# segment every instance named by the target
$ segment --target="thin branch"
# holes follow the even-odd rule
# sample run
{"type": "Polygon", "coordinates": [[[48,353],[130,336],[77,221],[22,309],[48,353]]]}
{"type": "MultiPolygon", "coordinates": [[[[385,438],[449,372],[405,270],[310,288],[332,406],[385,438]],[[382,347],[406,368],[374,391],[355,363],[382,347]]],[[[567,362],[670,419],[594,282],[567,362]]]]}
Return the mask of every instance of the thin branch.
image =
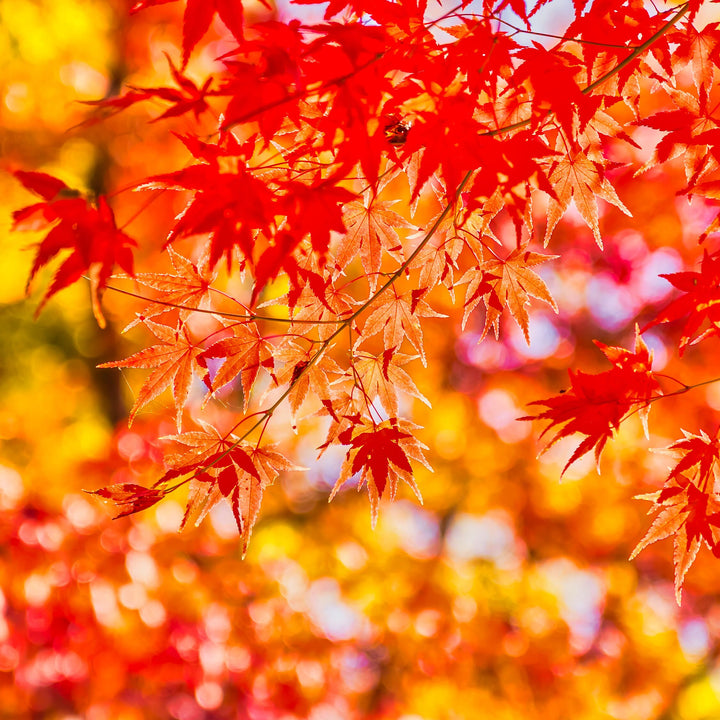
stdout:
{"type": "MultiPolygon", "coordinates": [[[[166,307],[219,316],[230,319],[241,319],[251,321],[257,320],[289,324],[305,324],[309,325],[326,324],[338,325],[343,320],[304,320],[288,318],[280,318],[252,313],[245,314],[201,308],[189,308],[186,306],[159,299],[151,298],[141,294],[119,288],[113,285],[105,285],[106,289],[151,303],[162,305],[166,307]]],[[[225,293],[214,288],[208,288],[226,296],[225,293]]],[[[85,279],[89,280],[88,276],[83,276],[85,279]]]]}
{"type": "Polygon", "coordinates": [[[520,28],[505,20],[496,16],[491,16],[497,21],[511,28],[517,32],[538,36],[556,39],[562,42],[575,42],[580,44],[627,50],[636,47],[626,45],[607,43],[596,41],[587,40],[580,38],[563,36],[520,28]]]}
{"type": "Polygon", "coordinates": [[[685,2],[680,8],[662,27],[647,40],[640,45],[626,58],[622,61],[611,71],[586,87],[582,92],[587,94],[619,72],[658,40],[674,26],[689,10],[689,2],[685,2]]]}

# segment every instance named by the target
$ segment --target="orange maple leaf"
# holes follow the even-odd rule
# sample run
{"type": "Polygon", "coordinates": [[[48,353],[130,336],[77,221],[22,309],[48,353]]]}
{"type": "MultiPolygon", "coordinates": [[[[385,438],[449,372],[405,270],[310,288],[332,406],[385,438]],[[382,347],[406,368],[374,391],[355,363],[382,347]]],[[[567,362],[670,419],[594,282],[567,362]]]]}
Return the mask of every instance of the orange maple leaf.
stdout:
{"type": "Polygon", "coordinates": [[[600,197],[617,207],[627,215],[631,214],[619,198],[609,181],[604,175],[603,165],[598,161],[590,159],[584,150],[577,150],[570,152],[564,151],[564,146],[559,143],[558,148],[561,152],[561,158],[552,161],[551,168],[548,179],[555,193],[548,201],[545,245],[547,245],[557,224],[566,211],[572,199],[581,215],[590,228],[599,247],[603,247],[599,229],[596,197],[600,197]]]}
{"type": "Polygon", "coordinates": [[[529,316],[526,308],[532,296],[546,303],[557,313],[557,306],[544,281],[531,268],[559,256],[545,255],[528,251],[525,246],[514,250],[505,259],[493,258],[467,271],[459,280],[458,284],[468,283],[466,294],[463,322],[464,327],[470,313],[483,298],[486,310],[485,324],[482,336],[483,339],[492,327],[496,338],[499,336],[499,322],[503,309],[507,307],[529,343],[529,316]]]}
{"type": "Polygon", "coordinates": [[[377,397],[387,412],[392,416],[398,416],[398,390],[402,391],[411,396],[417,398],[429,406],[429,402],[420,392],[411,378],[401,366],[412,360],[413,356],[395,352],[393,347],[376,356],[368,353],[360,352],[355,357],[353,366],[363,390],[371,400],[377,397]]]}
{"type": "Polygon", "coordinates": [[[350,294],[337,287],[331,279],[321,288],[314,289],[309,283],[305,285],[291,310],[291,318],[294,322],[292,328],[295,332],[302,332],[307,330],[307,325],[312,323],[320,341],[327,340],[337,328],[342,319],[352,314],[354,307],[359,303],[350,294]]]}
{"type": "Polygon", "coordinates": [[[158,396],[166,388],[171,387],[176,409],[176,423],[179,430],[181,426],[183,408],[187,401],[193,374],[193,369],[202,350],[191,338],[186,324],[174,328],[145,319],[144,324],[163,343],[144,349],[125,359],[101,364],[99,368],[131,367],[136,368],[151,368],[152,371],[141,388],[129,416],[129,427],[140,408],[158,396]]]}
{"type": "Polygon", "coordinates": [[[341,271],[353,260],[359,256],[372,291],[377,287],[378,275],[381,269],[383,250],[399,261],[403,259],[402,247],[396,228],[408,228],[413,227],[403,217],[391,209],[393,203],[375,200],[367,204],[355,201],[346,204],[343,219],[347,232],[343,237],[335,257],[336,267],[341,271]]]}
{"type": "Polygon", "coordinates": [[[311,388],[316,396],[322,401],[332,397],[330,377],[342,375],[342,371],[334,360],[325,351],[317,358],[312,347],[304,348],[291,337],[285,339],[273,352],[273,356],[276,362],[276,366],[281,368],[276,374],[274,381],[277,386],[291,385],[288,397],[293,417],[296,417],[311,388]]]}
{"type": "Polygon", "coordinates": [[[647,532],[632,552],[630,559],[634,559],[648,545],[674,535],[674,556],[676,600],[680,606],[684,578],[692,565],[702,544],[710,548],[716,557],[720,557],[720,547],[717,539],[720,534],[720,497],[713,493],[702,492],[686,475],[681,474],[670,479],[662,490],[654,493],[636,496],[639,499],[649,500],[654,504],[650,512],[659,511],[647,532]]]}
{"type": "Polygon", "coordinates": [[[305,469],[294,465],[271,446],[257,447],[241,440],[233,434],[222,435],[213,427],[203,422],[204,431],[194,431],[164,438],[185,447],[181,452],[166,455],[165,460],[170,469],[157,482],[154,487],[159,488],[181,476],[191,474],[190,491],[181,529],[191,521],[197,526],[217,503],[224,498],[230,504],[243,544],[243,555],[246,551],[251,533],[257,518],[265,488],[274,482],[280,472],[305,469]]]}
{"type": "Polygon", "coordinates": [[[120,512],[112,519],[117,519],[146,509],[161,500],[166,494],[165,490],[157,488],[149,488],[132,483],[118,483],[93,491],[87,491],[88,494],[97,495],[114,503],[120,512]]]}
{"type": "Polygon", "coordinates": [[[224,358],[224,362],[215,374],[208,388],[214,393],[240,374],[243,395],[243,409],[247,408],[251,391],[261,367],[265,368],[271,375],[274,367],[273,356],[273,346],[259,334],[256,323],[250,322],[234,324],[232,328],[234,336],[219,340],[201,353],[198,359],[199,364],[206,366],[208,358],[224,358]]]}
{"type": "Polygon", "coordinates": [[[184,322],[194,309],[199,308],[210,296],[210,286],[217,276],[217,272],[211,272],[208,266],[208,253],[204,253],[197,264],[185,257],[168,246],[168,251],[175,273],[139,273],[133,278],[140,283],[159,292],[159,297],[153,299],[123,331],[124,332],[146,319],[153,318],[176,309],[180,320],[184,322]]]}
{"type": "Polygon", "coordinates": [[[399,348],[406,337],[420,355],[424,366],[426,361],[423,343],[422,329],[420,323],[420,317],[447,317],[432,309],[426,301],[421,298],[427,293],[427,288],[418,288],[399,295],[394,287],[392,292],[387,292],[378,298],[376,309],[372,312],[365,322],[359,342],[376,334],[382,332],[385,347],[394,348],[399,348]]]}

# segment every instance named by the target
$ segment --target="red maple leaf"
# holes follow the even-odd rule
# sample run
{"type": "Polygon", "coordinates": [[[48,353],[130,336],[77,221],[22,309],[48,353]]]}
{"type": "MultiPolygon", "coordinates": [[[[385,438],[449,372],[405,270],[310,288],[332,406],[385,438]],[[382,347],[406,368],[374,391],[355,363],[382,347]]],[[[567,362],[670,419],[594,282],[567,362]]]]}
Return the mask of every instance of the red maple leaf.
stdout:
{"type": "Polygon", "coordinates": [[[415,427],[396,418],[391,418],[379,424],[364,423],[348,428],[339,434],[338,439],[341,444],[350,445],[338,479],[330,496],[330,501],[346,481],[359,472],[358,491],[365,484],[370,498],[372,525],[376,524],[379,502],[387,486],[391,500],[395,497],[399,480],[405,480],[421,502],[420,493],[413,479],[410,458],[418,461],[428,467],[422,452],[425,447],[411,434],[415,427]]]}
{"type": "Polygon", "coordinates": [[[548,407],[540,415],[523,417],[522,420],[545,419],[551,422],[544,430],[541,437],[553,428],[558,427],[556,433],[545,449],[545,451],[560,439],[579,432],[587,436],[575,450],[563,469],[563,474],[571,464],[594,448],[597,464],[605,445],[631,410],[638,410],[645,426],[651,398],[660,393],[660,387],[651,370],[652,358],[637,329],[634,352],[619,347],[610,347],[594,341],[613,365],[610,370],[596,374],[569,371],[571,388],[560,395],[530,403],[548,407]]]}
{"type": "Polygon", "coordinates": [[[717,169],[718,163],[713,151],[716,147],[719,124],[714,116],[716,108],[710,100],[706,87],[702,84],[696,96],[678,89],[671,92],[672,99],[678,109],[670,111],[662,111],[642,120],[638,123],[665,132],[664,136],[659,142],[652,156],[636,174],[677,157],[682,157],[688,188],[692,188],[702,176],[712,169],[717,169]]]}
{"type": "Polygon", "coordinates": [[[28,281],[28,286],[41,269],[64,250],[70,250],[70,255],[64,259],[38,306],[37,313],[53,295],[87,274],[90,280],[93,310],[99,325],[104,328],[105,322],[100,305],[100,298],[116,265],[128,274],[133,275],[133,259],[131,247],[136,245],[136,241],[117,228],[114,215],[104,196],[99,196],[96,206],[58,179],[44,173],[15,171],[14,175],[26,188],[44,200],[13,212],[13,230],[26,231],[48,230],[47,236],[39,243],[28,281]]]}
{"type": "Polygon", "coordinates": [[[172,76],[178,88],[162,87],[148,87],[128,86],[128,91],[121,95],[96,101],[83,101],[85,105],[94,106],[97,110],[100,117],[93,116],[84,124],[91,124],[100,119],[106,119],[138,103],[155,98],[171,103],[170,107],[150,122],[155,122],[172,117],[180,116],[188,112],[192,112],[197,120],[205,112],[210,109],[205,98],[211,94],[212,77],[209,77],[200,88],[189,78],[177,69],[168,55],[166,55],[172,76]]]}
{"type": "Polygon", "coordinates": [[[659,452],[664,452],[678,459],[677,463],[671,470],[667,480],[678,478],[684,474],[689,474],[697,486],[703,490],[712,489],[714,485],[714,475],[720,460],[720,439],[716,433],[714,437],[710,437],[703,431],[698,435],[682,430],[684,437],[659,452]]]}
{"type": "Polygon", "coordinates": [[[583,93],[577,79],[583,68],[583,63],[571,53],[554,48],[549,50],[538,45],[521,50],[517,55],[524,60],[513,75],[513,83],[519,86],[527,80],[533,88],[532,103],[532,113],[535,118],[544,119],[552,111],[561,126],[569,136],[573,136],[575,116],[579,119],[580,130],[583,130],[588,121],[601,106],[602,97],[583,93]]]}
{"type": "Polygon", "coordinates": [[[697,343],[707,337],[720,334],[720,252],[709,254],[705,250],[699,272],[689,271],[660,275],[684,293],[658,313],[656,317],[643,328],[643,332],[659,324],[687,318],[682,333],[679,347],[681,356],[688,345],[697,343]],[[709,327],[702,328],[707,323],[709,327]]]}
{"type": "Polygon", "coordinates": [[[156,189],[187,190],[193,192],[193,196],[177,219],[166,240],[166,245],[178,238],[207,233],[210,241],[209,266],[214,267],[224,255],[229,269],[233,260],[235,249],[239,248],[246,260],[252,263],[257,231],[269,230],[271,214],[272,194],[268,186],[250,174],[239,159],[236,172],[223,172],[218,164],[223,154],[218,147],[181,138],[191,151],[206,160],[208,164],[197,164],[175,172],[150,177],[137,186],[137,190],[156,189]]]}
{"type": "MultiPolygon", "coordinates": [[[[216,12],[231,34],[240,42],[243,40],[244,13],[241,0],[187,0],[183,21],[183,69],[187,64],[191,52],[210,27],[211,22],[216,12]]],[[[137,0],[130,12],[136,12],[140,10],[174,1],[176,0],[137,0]]],[[[270,10],[270,5],[264,0],[259,0],[270,10]]]]}

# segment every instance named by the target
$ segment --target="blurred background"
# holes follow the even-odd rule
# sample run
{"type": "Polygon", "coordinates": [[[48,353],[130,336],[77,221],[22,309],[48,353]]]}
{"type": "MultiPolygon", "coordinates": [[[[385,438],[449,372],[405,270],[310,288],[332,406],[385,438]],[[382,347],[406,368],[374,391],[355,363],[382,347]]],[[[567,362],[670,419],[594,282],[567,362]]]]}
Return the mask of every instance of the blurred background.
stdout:
{"type": "MultiPolygon", "coordinates": [[[[631,498],[661,486],[669,460],[647,449],[672,443],[680,427],[715,429],[720,390],[714,385],[653,410],[649,443],[633,420],[606,449],[600,476],[589,457],[559,476],[577,441],[562,442],[537,460],[539,426],[515,420],[529,411],[527,403],[567,387],[567,367],[605,370],[592,338],[630,348],[635,324],[669,299],[669,284],[657,276],[696,262],[696,238],[708,219],[664,188],[683,181],[652,172],[638,183],[629,167],[616,170],[612,180],[634,219],[603,209],[604,255],[598,252],[580,217],[568,214],[551,251],[564,255],[562,265],[543,265],[543,274],[561,309],[559,316],[538,308],[532,315],[529,347],[512,321],[504,321],[501,339],[479,342],[482,316],[461,333],[456,310],[450,321],[426,324],[427,346],[435,349],[427,370],[414,363],[410,372],[433,409],[418,402],[404,408],[420,426],[435,473],[418,471],[424,506],[404,492],[395,503],[382,503],[377,530],[371,531],[367,498],[349,491],[326,503],[338,471],[338,456],[315,457],[322,430],[311,423],[298,435],[277,436],[309,473],[288,473],[267,493],[247,556],[243,561],[231,512],[220,504],[203,525],[178,534],[183,501],[170,498],[145,513],[114,521],[108,508],[84,492],[115,482],[151,482],[162,456],[154,438],[173,433],[169,397],[126,427],[133,391],[122,371],[95,369],[97,364],[127,356],[136,346],[120,332],[134,305],[107,293],[109,328],[100,331],[91,314],[88,289],[80,283],[58,294],[37,318],[32,317],[47,275],[24,297],[34,235],[9,233],[12,211],[35,201],[7,172],[0,172],[0,716],[9,720],[230,720],[393,718],[399,720],[599,718],[700,720],[720,717],[718,565],[704,550],[687,578],[682,609],[674,602],[671,544],[659,542],[630,564],[626,558],[648,528],[647,505],[631,498]]],[[[116,94],[125,83],[145,86],[171,83],[165,52],[178,62],[182,4],[168,3],[130,17],[122,0],[0,0],[0,154],[3,168],[37,170],[57,175],[71,186],[101,194],[186,162],[165,128],[144,124],[163,109],[143,106],[102,123],[81,125],[90,111],[79,102],[116,94]]],[[[116,211],[145,249],[136,262],[145,271],[164,239],[163,213],[172,206],[163,196],[145,213],[138,198],[125,194],[116,211]]],[[[204,46],[194,54],[187,74],[201,82],[230,44],[217,17],[204,46]]],[[[711,377],[718,367],[710,349],[688,353],[677,373],[690,380],[711,377]]],[[[650,337],[658,368],[675,373],[673,344],[659,331],[650,337]]],[[[618,162],[643,162],[642,152],[617,147],[618,162]]],[[[270,11],[249,4],[247,12],[268,19],[270,11]]],[[[180,132],[194,127],[189,116],[175,126],[180,132]]]]}

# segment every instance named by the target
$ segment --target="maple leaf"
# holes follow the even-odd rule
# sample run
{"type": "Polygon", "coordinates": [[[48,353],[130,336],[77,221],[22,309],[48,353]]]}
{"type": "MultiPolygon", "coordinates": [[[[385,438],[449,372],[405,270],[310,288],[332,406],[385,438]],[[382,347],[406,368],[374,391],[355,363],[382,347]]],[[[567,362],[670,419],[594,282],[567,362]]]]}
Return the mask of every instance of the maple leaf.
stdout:
{"type": "Polygon", "coordinates": [[[690,66],[695,87],[699,90],[701,86],[711,87],[715,74],[715,66],[714,59],[717,55],[718,49],[718,32],[720,25],[716,22],[706,24],[702,30],[698,30],[692,23],[688,23],[683,29],[668,34],[667,39],[675,45],[672,55],[672,60],[676,71],[681,69],[686,65],[690,66]]]}
{"type": "Polygon", "coordinates": [[[382,24],[373,25],[357,22],[344,23],[328,23],[323,26],[322,35],[307,46],[312,55],[314,63],[305,63],[305,83],[312,85],[319,82],[321,86],[333,90],[323,98],[324,113],[309,120],[322,138],[325,149],[332,150],[336,167],[333,174],[339,177],[347,176],[358,164],[372,186],[379,180],[379,169],[389,148],[382,122],[378,121],[388,96],[393,92],[393,86],[389,76],[396,67],[387,51],[390,39],[382,24]],[[343,141],[339,143],[332,141],[338,130],[342,131],[343,141]]]}
{"type": "Polygon", "coordinates": [[[371,517],[373,528],[377,520],[379,501],[387,486],[391,500],[395,497],[399,480],[406,482],[411,488],[420,502],[422,502],[419,490],[413,479],[410,459],[414,459],[429,468],[422,452],[426,448],[411,434],[415,427],[408,423],[393,417],[379,424],[362,423],[346,429],[337,438],[342,445],[350,445],[338,479],[328,500],[332,500],[344,483],[355,474],[359,472],[358,491],[366,484],[371,506],[371,517]]]}
{"type": "Polygon", "coordinates": [[[433,288],[443,284],[447,289],[454,300],[455,272],[458,268],[458,258],[465,244],[462,237],[456,235],[452,238],[427,244],[416,257],[413,263],[413,268],[419,268],[418,287],[423,288],[433,288]]]}
{"type": "Polygon", "coordinates": [[[281,471],[292,471],[305,469],[291,463],[271,445],[259,447],[243,441],[233,434],[224,435],[208,424],[202,423],[203,430],[187,432],[164,439],[184,447],[181,452],[166,455],[165,460],[170,469],[155,483],[155,487],[160,487],[185,475],[192,475],[190,482],[190,492],[185,513],[181,525],[181,530],[191,521],[197,526],[220,500],[225,498],[231,507],[242,541],[244,555],[259,512],[265,488],[273,483],[281,471]]]}
{"type": "Polygon", "coordinates": [[[718,161],[713,151],[716,145],[719,126],[714,116],[715,107],[709,104],[708,92],[702,84],[696,97],[681,90],[673,90],[670,95],[678,109],[670,111],[662,111],[642,120],[638,123],[666,133],[657,145],[652,156],[634,175],[638,175],[656,165],[682,156],[689,191],[696,184],[699,178],[718,168],[718,161]]]}
{"type": "Polygon", "coordinates": [[[670,62],[671,53],[667,39],[660,28],[671,30],[664,24],[666,17],[663,13],[652,15],[639,3],[628,5],[610,2],[592,3],[585,13],[581,13],[581,9],[587,4],[586,0],[574,0],[576,11],[576,19],[567,28],[566,37],[582,38],[582,54],[585,68],[615,66],[618,70],[613,74],[618,86],[618,91],[632,84],[637,72],[637,66],[623,64],[622,60],[626,57],[625,48],[636,44],[639,38],[652,36],[653,40],[647,49],[668,76],[672,73],[670,62]]]}
{"type": "Polygon", "coordinates": [[[281,471],[302,471],[307,469],[291,462],[271,445],[267,445],[262,447],[246,446],[248,454],[258,474],[258,483],[253,482],[254,475],[245,474],[246,478],[240,478],[237,484],[237,491],[233,491],[232,499],[233,503],[237,503],[236,522],[239,513],[242,523],[242,530],[243,556],[246,553],[250,537],[258,516],[264,490],[275,482],[281,471]]]}
{"type": "MultiPolygon", "coordinates": [[[[217,13],[222,21],[238,42],[243,42],[243,29],[244,21],[243,6],[241,0],[187,0],[183,20],[183,53],[182,64],[183,68],[187,65],[191,52],[209,28],[213,17],[217,13]]],[[[260,1],[266,4],[265,0],[260,1]]]]}
{"type": "Polygon", "coordinates": [[[513,83],[519,85],[525,81],[529,81],[533,90],[532,99],[533,115],[541,121],[552,111],[565,133],[571,136],[574,132],[574,121],[577,113],[581,131],[601,105],[603,98],[583,93],[575,78],[582,67],[582,62],[571,53],[554,48],[550,50],[539,46],[523,49],[517,55],[524,60],[513,75],[513,83]]]}
{"type": "MultiPolygon", "coordinates": [[[[112,97],[94,101],[84,101],[83,104],[95,107],[103,119],[110,117],[138,103],[155,98],[171,103],[171,107],[150,122],[155,122],[172,117],[176,117],[192,111],[196,120],[205,112],[210,109],[205,98],[212,93],[210,89],[213,81],[212,77],[207,78],[201,88],[175,67],[167,53],[166,58],[173,78],[179,89],[166,87],[148,87],[128,86],[128,91],[117,97],[112,97]]],[[[100,118],[92,118],[82,124],[92,124],[100,118]]]]}
{"type": "Polygon", "coordinates": [[[168,493],[164,489],[150,488],[131,483],[118,483],[93,491],[85,491],[90,494],[99,496],[115,503],[120,513],[113,518],[117,519],[144,510],[158,502],[168,493]]]}
{"type": "Polygon", "coordinates": [[[293,337],[286,338],[274,349],[273,356],[277,367],[281,368],[275,374],[274,381],[277,387],[288,386],[289,392],[288,397],[293,417],[296,417],[299,410],[311,389],[313,394],[321,401],[330,399],[333,395],[331,388],[331,377],[342,375],[342,372],[336,362],[325,352],[316,357],[313,347],[303,348],[293,337]]]}
{"type": "MultiPolygon", "coordinates": [[[[557,224],[569,206],[571,199],[592,232],[598,246],[602,248],[602,240],[599,230],[596,196],[602,198],[619,209],[627,215],[632,215],[620,200],[610,182],[604,175],[604,168],[601,162],[590,159],[583,150],[577,149],[571,152],[562,152],[562,157],[552,162],[548,178],[556,197],[551,196],[548,202],[545,241],[547,245],[557,224]]],[[[557,150],[562,150],[565,146],[559,142],[557,150]]]]}
{"type": "Polygon", "coordinates": [[[499,336],[499,322],[503,309],[507,307],[529,343],[529,317],[526,307],[529,303],[531,297],[541,300],[549,305],[557,313],[557,306],[545,283],[531,268],[558,257],[554,255],[546,255],[529,251],[526,246],[514,250],[504,259],[492,258],[469,270],[458,280],[458,284],[468,283],[463,321],[463,328],[470,313],[482,298],[486,309],[485,324],[482,335],[483,339],[492,327],[497,339],[499,336]]]}
{"type": "Polygon", "coordinates": [[[188,397],[193,374],[193,369],[202,350],[190,337],[187,326],[182,324],[174,328],[148,320],[142,322],[163,343],[144,349],[125,359],[101,364],[99,368],[131,367],[152,369],[139,392],[129,417],[129,427],[140,408],[158,396],[166,388],[171,388],[176,409],[176,423],[179,430],[182,423],[182,413],[188,397]]]}
{"type": "Polygon", "coordinates": [[[706,545],[716,556],[720,558],[720,548],[716,539],[720,533],[720,497],[714,493],[703,492],[685,475],[679,474],[669,479],[662,490],[654,493],[637,496],[638,499],[650,500],[654,504],[650,512],[657,511],[658,513],[646,534],[631,553],[630,560],[634,559],[648,545],[674,535],[675,594],[679,606],[681,602],[683,580],[693,563],[702,544],[706,545]]]}
{"type": "Polygon", "coordinates": [[[497,170],[501,159],[499,148],[500,142],[484,135],[485,127],[475,119],[477,101],[460,91],[462,84],[455,81],[450,88],[443,88],[442,93],[447,97],[432,97],[431,104],[432,109],[418,114],[418,119],[403,149],[403,156],[407,157],[422,150],[420,162],[414,177],[412,201],[434,173],[441,169],[448,201],[453,202],[453,193],[467,173],[485,165],[493,172],[497,170]],[[447,118],[452,118],[452,123],[447,122],[447,118]]]}
{"type": "MultiPolygon", "coordinates": [[[[458,268],[458,259],[464,247],[468,247],[477,257],[482,257],[482,238],[491,237],[485,222],[487,216],[480,212],[472,213],[462,224],[452,213],[448,213],[435,228],[439,215],[432,219],[428,226],[435,229],[431,238],[414,258],[410,269],[417,269],[419,274],[416,286],[422,288],[433,288],[442,283],[447,288],[454,301],[455,272],[458,268]]],[[[418,232],[409,236],[408,240],[424,240],[428,231],[421,228],[418,232]]]]}
{"type": "Polygon", "coordinates": [[[398,416],[398,390],[420,400],[429,406],[429,402],[420,392],[410,376],[401,366],[412,360],[413,356],[395,352],[395,348],[390,347],[378,356],[367,353],[358,353],[353,363],[354,370],[357,374],[359,383],[367,397],[371,399],[378,397],[382,405],[390,416],[398,416]]]}
{"type": "Polygon", "coordinates": [[[427,293],[427,289],[423,288],[413,289],[400,295],[393,287],[393,292],[382,295],[377,301],[376,307],[365,322],[358,343],[377,334],[382,332],[385,346],[392,348],[400,348],[405,337],[420,354],[424,366],[427,364],[424,349],[420,317],[447,317],[432,309],[422,297],[427,293]]]}
{"type": "Polygon", "coordinates": [[[402,247],[396,228],[405,228],[412,227],[404,218],[391,209],[393,203],[375,200],[367,204],[355,201],[346,204],[343,219],[347,231],[342,240],[335,256],[336,267],[342,271],[354,258],[359,257],[372,291],[377,288],[378,277],[381,267],[383,250],[399,261],[403,259],[402,247]]]}
{"type": "Polygon", "coordinates": [[[599,110],[588,123],[583,132],[578,135],[578,141],[589,159],[604,163],[603,138],[619,138],[638,149],[642,149],[623,129],[623,125],[606,112],[599,110]]]}
{"type": "Polygon", "coordinates": [[[199,419],[200,430],[192,430],[176,435],[166,436],[162,439],[180,446],[180,448],[171,453],[168,449],[164,453],[164,463],[168,469],[165,473],[154,485],[159,486],[171,480],[199,469],[203,469],[210,457],[232,447],[233,439],[221,434],[218,429],[206,421],[199,419]]]}
{"type": "Polygon", "coordinates": [[[605,445],[631,410],[638,409],[647,436],[647,419],[651,399],[660,393],[660,387],[651,370],[652,356],[636,328],[635,348],[634,352],[621,348],[607,346],[600,342],[594,341],[614,367],[609,370],[596,374],[569,371],[571,386],[565,393],[544,400],[532,401],[530,405],[543,405],[548,408],[537,416],[524,416],[521,420],[545,419],[551,421],[543,431],[541,437],[557,426],[556,434],[546,446],[544,452],[562,438],[579,432],[587,436],[575,450],[563,469],[563,475],[571,464],[594,448],[598,468],[601,453],[605,445]]]}
{"type": "Polygon", "coordinates": [[[101,295],[116,265],[128,274],[133,276],[133,259],[131,247],[136,245],[136,241],[117,228],[114,215],[104,196],[99,196],[96,207],[60,180],[44,173],[15,171],[14,175],[25,187],[45,201],[25,207],[14,212],[12,229],[19,231],[50,230],[39,244],[28,279],[28,287],[39,271],[58,254],[65,250],[71,251],[57,270],[37,309],[38,314],[50,298],[60,290],[74,283],[85,274],[89,274],[93,312],[100,327],[106,327],[100,304],[101,295]]]}
{"type": "MultiPolygon", "coordinates": [[[[306,330],[308,323],[314,324],[319,338],[322,342],[329,338],[337,328],[338,323],[345,317],[351,315],[358,301],[346,292],[336,286],[330,278],[323,279],[317,274],[318,282],[313,282],[313,276],[309,275],[311,281],[302,286],[298,297],[292,306],[291,317],[294,321],[293,330],[306,330]]],[[[291,302],[288,296],[288,305],[291,302]]]]}
{"type": "Polygon", "coordinates": [[[299,245],[300,239],[288,231],[284,230],[277,233],[272,239],[267,248],[260,256],[255,268],[255,283],[250,304],[254,305],[264,287],[278,276],[283,269],[289,278],[297,275],[297,262],[293,255],[294,249],[299,245]]]}
{"type": "Polygon", "coordinates": [[[177,310],[180,321],[184,322],[194,310],[200,308],[210,295],[210,288],[217,275],[208,268],[208,255],[204,253],[197,264],[168,247],[168,251],[175,274],[163,273],[138,273],[135,277],[136,281],[159,292],[160,296],[148,304],[129,325],[124,328],[124,333],[137,324],[170,311],[177,310]]]}
{"type": "Polygon", "coordinates": [[[224,358],[224,362],[216,372],[209,387],[211,392],[215,392],[240,375],[243,392],[243,409],[247,408],[252,387],[262,366],[272,374],[274,365],[273,354],[274,347],[259,334],[256,323],[237,323],[232,326],[234,336],[222,339],[212,345],[198,356],[199,364],[206,367],[208,358],[224,358]]]}
{"type": "Polygon", "coordinates": [[[310,236],[313,249],[320,258],[324,258],[328,249],[332,232],[345,233],[346,229],[343,218],[343,213],[349,203],[353,202],[356,196],[348,190],[319,179],[310,184],[296,182],[288,184],[286,193],[282,198],[281,203],[282,213],[286,215],[286,222],[297,236],[301,238],[306,234],[310,236]]]}
{"type": "Polygon", "coordinates": [[[254,505],[253,496],[259,491],[260,475],[249,454],[249,445],[241,443],[235,435],[223,435],[216,429],[203,422],[203,431],[193,431],[163,438],[186,448],[180,454],[166,454],[165,462],[171,468],[155,483],[155,487],[161,487],[181,476],[190,475],[190,493],[181,526],[182,530],[192,518],[196,527],[215,504],[224,497],[228,498],[240,533],[245,530],[240,508],[240,491],[243,490],[243,499],[254,505]]]}
{"type": "Polygon", "coordinates": [[[356,196],[346,190],[323,181],[319,181],[309,185],[296,182],[289,185],[286,193],[279,198],[276,212],[285,215],[285,221],[268,246],[258,257],[255,268],[255,284],[251,300],[253,305],[264,287],[284,270],[291,284],[290,297],[294,297],[301,290],[300,277],[308,276],[294,255],[295,250],[301,245],[304,237],[308,234],[317,265],[324,267],[332,231],[340,233],[345,231],[342,216],[342,205],[356,196]]]}
{"type": "Polygon", "coordinates": [[[270,189],[240,166],[236,172],[221,172],[218,158],[213,158],[206,164],[193,165],[178,171],[148,178],[136,187],[137,190],[167,189],[193,191],[193,197],[178,217],[166,240],[166,246],[178,238],[207,233],[210,240],[209,265],[213,268],[224,255],[230,268],[234,250],[238,246],[247,260],[252,261],[257,230],[267,230],[269,223],[270,189]]]}
{"type": "Polygon", "coordinates": [[[679,477],[694,469],[690,475],[696,486],[702,490],[706,490],[713,487],[715,473],[720,456],[720,440],[717,435],[711,438],[703,431],[698,435],[682,430],[684,437],[659,451],[679,459],[668,476],[668,480],[679,477]]]}
{"type": "MultiPolygon", "coordinates": [[[[270,143],[278,132],[300,127],[306,122],[306,112],[300,112],[304,107],[303,92],[308,81],[305,75],[311,55],[300,24],[269,21],[254,23],[252,32],[237,49],[222,57],[227,71],[220,92],[230,98],[224,113],[222,128],[226,131],[247,121],[256,126],[266,143],[270,143]]],[[[291,153],[296,153],[298,148],[292,148],[291,153]]]]}
{"type": "Polygon", "coordinates": [[[699,272],[689,271],[660,275],[684,293],[658,313],[656,317],[642,328],[643,332],[661,323],[672,322],[687,316],[682,332],[679,348],[680,354],[683,354],[688,345],[695,344],[710,336],[720,334],[720,252],[709,254],[705,250],[699,272]],[[707,322],[711,327],[700,329],[707,322]]]}
{"type": "Polygon", "coordinates": [[[335,443],[342,432],[357,425],[361,418],[362,410],[367,408],[367,400],[356,392],[356,381],[350,370],[342,380],[339,388],[333,387],[332,398],[323,399],[317,414],[323,416],[330,416],[330,425],[328,429],[325,442],[319,446],[319,453],[317,457],[321,457],[328,448],[335,443]]]}
{"type": "MultiPolygon", "coordinates": [[[[503,306],[493,289],[492,280],[497,282],[500,278],[496,275],[489,275],[478,265],[467,270],[458,281],[458,285],[467,284],[465,296],[464,309],[462,328],[464,330],[471,313],[481,301],[485,300],[486,312],[491,305],[498,316],[503,312],[503,306]]],[[[489,328],[486,322],[484,330],[484,336],[489,328]]],[[[497,328],[499,332],[499,319],[497,328]]]]}
{"type": "Polygon", "coordinates": [[[206,469],[197,472],[190,482],[190,491],[185,513],[181,525],[182,530],[191,519],[196,526],[202,521],[210,510],[223,498],[227,500],[231,508],[242,542],[242,554],[245,555],[251,534],[259,513],[264,490],[268,482],[260,473],[252,457],[253,446],[243,443],[210,457],[207,461],[215,463],[206,469]]]}

